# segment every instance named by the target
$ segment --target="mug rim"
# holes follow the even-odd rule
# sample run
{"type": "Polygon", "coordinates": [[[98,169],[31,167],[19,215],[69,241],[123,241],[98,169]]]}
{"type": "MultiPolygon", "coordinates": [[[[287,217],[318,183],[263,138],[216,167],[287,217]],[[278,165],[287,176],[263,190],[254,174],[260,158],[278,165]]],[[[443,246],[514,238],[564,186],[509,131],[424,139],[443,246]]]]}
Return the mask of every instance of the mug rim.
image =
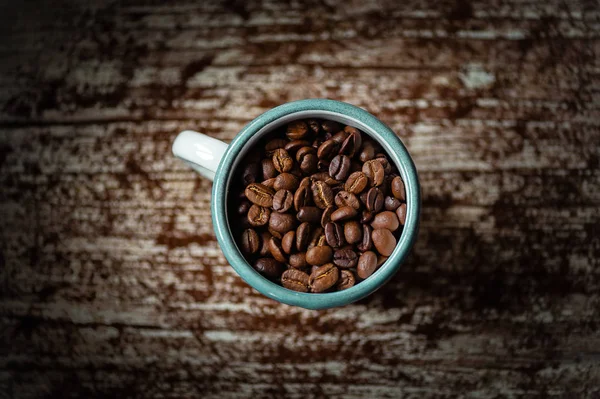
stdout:
{"type": "Polygon", "coordinates": [[[347,103],[326,99],[306,99],[286,103],[269,110],[255,118],[238,133],[229,145],[219,164],[213,184],[211,206],[212,219],[217,239],[225,257],[240,277],[252,287],[264,295],[279,302],[309,309],[323,309],[347,305],[371,294],[386,283],[400,268],[417,238],[421,205],[420,200],[420,187],[416,167],[405,146],[396,134],[386,125],[373,115],[363,109],[347,103]],[[304,293],[293,291],[276,284],[259,274],[242,255],[231,233],[227,216],[227,205],[228,183],[231,177],[234,163],[243,151],[249,139],[266,126],[288,115],[303,111],[324,111],[359,121],[368,128],[368,134],[382,143],[398,168],[405,185],[407,209],[406,221],[402,233],[394,251],[382,266],[368,278],[346,290],[329,293],[304,293]]]}

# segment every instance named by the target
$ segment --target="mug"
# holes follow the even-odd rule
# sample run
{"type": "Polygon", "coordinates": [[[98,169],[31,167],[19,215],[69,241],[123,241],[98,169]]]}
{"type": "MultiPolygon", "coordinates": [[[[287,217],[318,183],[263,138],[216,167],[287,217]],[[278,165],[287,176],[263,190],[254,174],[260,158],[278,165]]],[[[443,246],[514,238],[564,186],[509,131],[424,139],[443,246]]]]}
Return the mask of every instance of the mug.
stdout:
{"type": "Polygon", "coordinates": [[[226,258],[242,279],[265,296],[286,304],[298,306],[309,309],[325,309],[349,304],[371,294],[388,281],[398,270],[407,256],[417,237],[420,214],[420,188],[416,168],[406,148],[393,131],[377,118],[361,108],[342,102],[325,99],[307,99],[284,104],[270,110],[259,116],[243,128],[229,145],[221,141],[199,133],[187,130],[182,132],[176,137],[172,148],[174,155],[205,177],[213,180],[211,205],[212,219],[218,242],[226,258]],[[329,293],[301,293],[287,289],[269,280],[261,275],[246,261],[231,232],[227,205],[230,185],[233,177],[246,153],[254,147],[264,135],[292,121],[306,118],[329,119],[357,128],[378,142],[385,150],[398,169],[405,185],[407,208],[406,221],[400,238],[394,251],[384,264],[377,269],[370,277],[346,290],[329,293]]]}

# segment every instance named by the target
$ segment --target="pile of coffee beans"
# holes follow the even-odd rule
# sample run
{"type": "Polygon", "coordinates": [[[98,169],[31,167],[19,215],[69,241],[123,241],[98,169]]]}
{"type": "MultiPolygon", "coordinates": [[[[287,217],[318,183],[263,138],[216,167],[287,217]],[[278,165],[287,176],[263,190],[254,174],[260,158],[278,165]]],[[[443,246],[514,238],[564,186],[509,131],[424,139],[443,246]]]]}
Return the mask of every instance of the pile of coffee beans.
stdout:
{"type": "Polygon", "coordinates": [[[296,120],[269,135],[241,163],[234,189],[239,195],[230,195],[230,215],[240,215],[231,219],[232,229],[238,238],[238,245],[251,265],[265,277],[294,291],[318,293],[344,290],[371,276],[393,252],[401,233],[406,217],[406,203],[404,184],[397,170],[377,142],[352,126],[343,126],[334,120],[296,120]]]}

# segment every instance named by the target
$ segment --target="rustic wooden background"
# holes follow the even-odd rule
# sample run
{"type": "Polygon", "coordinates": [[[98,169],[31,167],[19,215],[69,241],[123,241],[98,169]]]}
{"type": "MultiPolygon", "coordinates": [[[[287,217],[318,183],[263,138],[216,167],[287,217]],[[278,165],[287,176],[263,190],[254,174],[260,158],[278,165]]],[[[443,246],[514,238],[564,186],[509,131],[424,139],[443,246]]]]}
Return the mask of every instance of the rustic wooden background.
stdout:
{"type": "Polygon", "coordinates": [[[552,397],[600,397],[600,111],[600,4],[596,1],[541,0],[453,1],[320,0],[308,2],[250,1],[62,1],[3,2],[0,11],[0,398],[93,397],[250,397],[447,398],[552,397]],[[228,141],[250,120],[279,103],[310,97],[326,97],[349,102],[370,110],[397,131],[413,155],[421,177],[424,197],[420,238],[412,256],[397,276],[379,292],[353,306],[318,312],[281,305],[259,295],[238,278],[221,253],[212,230],[209,206],[211,185],[172,157],[169,146],[178,131],[191,127],[228,141]]]}

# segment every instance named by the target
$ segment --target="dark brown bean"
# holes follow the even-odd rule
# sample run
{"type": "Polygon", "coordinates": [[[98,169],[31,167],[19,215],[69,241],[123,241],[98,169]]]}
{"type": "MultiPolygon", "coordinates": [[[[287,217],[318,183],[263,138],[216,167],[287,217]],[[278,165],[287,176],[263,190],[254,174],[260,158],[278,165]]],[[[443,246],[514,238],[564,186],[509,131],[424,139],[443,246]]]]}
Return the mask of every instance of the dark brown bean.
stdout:
{"type": "Polygon", "coordinates": [[[372,232],[372,228],[368,225],[363,225],[363,231],[362,238],[360,243],[358,243],[357,248],[360,252],[364,252],[372,249],[372,240],[371,236],[372,232]]]}
{"type": "Polygon", "coordinates": [[[254,229],[245,229],[242,235],[241,244],[242,251],[246,254],[251,255],[257,253],[260,249],[260,237],[254,229]]]}
{"type": "Polygon", "coordinates": [[[272,256],[278,261],[284,263],[288,260],[287,259],[284,253],[283,249],[281,245],[281,241],[277,238],[276,237],[272,237],[269,242],[269,250],[272,256]]]}
{"type": "Polygon", "coordinates": [[[330,206],[323,211],[321,218],[321,225],[324,229],[327,223],[331,222],[331,215],[335,210],[336,209],[334,206],[330,206]]]}
{"type": "Polygon", "coordinates": [[[322,214],[322,210],[316,207],[310,206],[306,207],[302,207],[298,212],[296,218],[301,222],[308,222],[314,224],[319,223],[321,219],[322,214]]]}
{"type": "Polygon", "coordinates": [[[312,181],[322,181],[331,186],[335,185],[340,184],[340,181],[336,180],[329,176],[329,174],[325,172],[321,172],[311,175],[311,177],[312,181]]]}
{"type": "Polygon", "coordinates": [[[399,226],[399,222],[397,216],[394,212],[389,211],[386,211],[376,214],[372,222],[371,221],[371,226],[375,229],[387,229],[392,232],[396,230],[399,226]]]}
{"type": "Polygon", "coordinates": [[[364,163],[375,158],[375,149],[373,145],[369,140],[368,142],[364,142],[363,145],[362,149],[359,155],[359,160],[364,163]]]}
{"type": "Polygon", "coordinates": [[[257,163],[248,163],[244,168],[242,172],[242,184],[245,186],[249,185],[249,184],[257,182],[259,179],[259,167],[257,163]]]}
{"type": "Polygon", "coordinates": [[[338,281],[336,284],[336,290],[338,291],[342,291],[347,289],[350,288],[355,285],[355,278],[353,274],[350,270],[341,270],[339,276],[338,281]]]}
{"type": "Polygon", "coordinates": [[[362,229],[361,224],[356,221],[351,221],[344,224],[344,236],[346,240],[349,244],[354,244],[359,243],[362,239],[362,229]]]}
{"type": "Polygon", "coordinates": [[[274,191],[275,191],[273,187],[274,187],[275,179],[276,178],[272,178],[270,179],[264,180],[261,184],[268,188],[273,190],[274,191]]]}
{"type": "Polygon", "coordinates": [[[264,276],[271,278],[278,278],[281,274],[283,270],[283,264],[272,258],[259,258],[254,264],[254,269],[264,276]]]}
{"type": "Polygon", "coordinates": [[[338,248],[345,244],[344,237],[344,230],[341,225],[331,222],[326,224],[325,229],[324,227],[326,240],[329,246],[333,248],[338,248]]]}
{"type": "Polygon", "coordinates": [[[357,130],[349,134],[349,135],[343,143],[340,149],[340,154],[345,154],[349,156],[349,157],[353,157],[362,145],[362,139],[360,134],[357,130]]]}
{"type": "Polygon", "coordinates": [[[329,175],[333,178],[337,180],[345,180],[348,176],[350,172],[350,168],[351,162],[349,157],[345,155],[336,155],[332,160],[329,166],[329,175]]]}
{"type": "Polygon", "coordinates": [[[377,187],[373,187],[368,191],[365,203],[367,210],[374,212],[379,212],[383,207],[384,201],[384,197],[381,191],[377,187]]]}
{"type": "Polygon", "coordinates": [[[248,222],[253,226],[263,226],[267,224],[271,215],[271,211],[269,208],[263,207],[253,204],[250,208],[247,215],[248,222]]]}
{"type": "Polygon", "coordinates": [[[360,257],[358,261],[357,268],[357,274],[360,278],[365,279],[372,275],[375,270],[376,270],[377,266],[377,255],[372,251],[365,251],[360,257]]]}
{"type": "Polygon", "coordinates": [[[299,251],[304,251],[308,245],[311,239],[311,226],[309,222],[305,222],[300,224],[296,231],[296,249],[299,251]]]}
{"type": "Polygon", "coordinates": [[[336,284],[339,278],[339,271],[333,263],[328,263],[318,268],[311,273],[309,280],[309,284],[312,292],[318,293],[323,292],[330,288],[336,284]]]}
{"type": "Polygon", "coordinates": [[[246,200],[242,200],[239,205],[237,211],[238,215],[245,216],[248,212],[248,211],[252,204],[250,201],[246,200]]]}
{"type": "Polygon", "coordinates": [[[294,195],[294,206],[297,211],[301,208],[305,206],[309,206],[312,201],[312,191],[310,187],[311,182],[310,178],[306,177],[301,181],[298,189],[294,195]]]}
{"type": "Polygon", "coordinates": [[[289,263],[292,267],[300,269],[300,268],[304,268],[308,266],[308,264],[306,261],[306,253],[304,252],[299,252],[301,253],[297,253],[290,255],[289,259],[289,263]]]}
{"type": "Polygon", "coordinates": [[[261,240],[261,246],[259,251],[259,255],[262,257],[266,257],[266,256],[270,255],[269,246],[268,248],[268,243],[272,236],[268,231],[264,231],[260,233],[261,240]]]}
{"type": "Polygon", "coordinates": [[[392,181],[391,186],[391,191],[393,196],[398,199],[402,201],[406,201],[405,188],[404,184],[400,176],[396,176],[392,181]]]}
{"type": "Polygon", "coordinates": [[[345,191],[341,191],[337,193],[334,199],[335,205],[339,207],[350,206],[358,211],[360,208],[360,202],[356,195],[345,191]]]}
{"type": "Polygon", "coordinates": [[[312,132],[312,133],[317,134],[319,133],[321,129],[321,122],[315,119],[309,119],[307,122],[307,124],[312,132]]]}
{"type": "Polygon", "coordinates": [[[319,146],[317,151],[317,155],[320,160],[331,160],[338,152],[340,144],[330,139],[324,142],[319,146]]]}
{"type": "Polygon", "coordinates": [[[331,261],[333,254],[332,248],[326,245],[318,245],[311,248],[306,251],[306,259],[307,263],[311,265],[315,265],[319,266],[327,263],[331,261]]]}
{"type": "Polygon", "coordinates": [[[290,173],[282,173],[276,177],[274,183],[273,188],[277,191],[282,190],[289,190],[293,192],[297,190],[299,183],[299,179],[294,175],[290,173]]]}
{"type": "Polygon", "coordinates": [[[274,166],[280,173],[289,172],[292,168],[294,163],[293,160],[285,149],[281,148],[275,150],[273,154],[272,159],[274,166]]]}
{"type": "Polygon", "coordinates": [[[253,203],[259,206],[264,207],[272,207],[273,198],[275,191],[271,188],[259,183],[252,183],[247,186],[244,193],[249,200],[253,203]]]}
{"type": "Polygon", "coordinates": [[[271,236],[275,237],[279,239],[281,239],[283,238],[283,234],[274,230],[270,227],[267,227],[267,229],[271,236]]]}
{"type": "Polygon", "coordinates": [[[316,150],[310,146],[307,146],[300,148],[296,154],[296,159],[300,168],[302,172],[306,174],[310,174],[315,173],[318,169],[318,159],[316,154],[316,150]]]}
{"type": "Polygon", "coordinates": [[[291,191],[282,189],[275,193],[273,200],[273,210],[280,213],[284,213],[288,211],[292,207],[293,203],[293,196],[291,191]]]}
{"type": "Polygon", "coordinates": [[[346,181],[345,186],[345,191],[355,194],[362,192],[366,188],[368,183],[368,179],[363,172],[355,172],[350,175],[346,181]]]}
{"type": "Polygon", "coordinates": [[[287,143],[288,143],[288,140],[281,138],[277,138],[271,140],[266,143],[265,148],[265,152],[268,157],[270,157],[273,155],[274,151],[280,148],[284,148],[287,143]]]}
{"type": "Polygon", "coordinates": [[[386,196],[384,204],[385,204],[385,209],[388,211],[394,211],[402,204],[399,200],[394,197],[390,196],[386,196]]]}
{"type": "Polygon", "coordinates": [[[310,149],[310,142],[306,140],[292,140],[286,144],[284,148],[289,154],[296,153],[300,148],[308,146],[310,149]]]}
{"type": "Polygon", "coordinates": [[[372,233],[372,241],[376,249],[379,253],[384,256],[390,256],[395,248],[396,246],[396,239],[393,235],[391,231],[387,229],[374,229],[372,233]]]}
{"type": "Polygon", "coordinates": [[[288,124],[286,133],[287,137],[291,140],[296,140],[305,138],[308,135],[309,131],[308,125],[303,121],[295,121],[288,124]]]}
{"type": "Polygon", "coordinates": [[[403,226],[404,226],[406,219],[407,205],[405,204],[401,204],[396,210],[396,214],[400,224],[403,226]]]}
{"type": "Polygon", "coordinates": [[[337,266],[343,268],[351,268],[356,266],[358,261],[358,256],[356,252],[351,249],[340,249],[335,251],[333,258],[333,263],[337,266]]]}
{"type": "Polygon", "coordinates": [[[387,174],[391,173],[392,169],[392,166],[385,154],[376,154],[374,159],[379,161],[384,169],[384,173],[387,174]]]}
{"type": "Polygon", "coordinates": [[[282,284],[285,288],[299,292],[309,292],[309,275],[299,270],[295,269],[289,269],[284,271],[281,277],[282,284]]]}
{"type": "Polygon", "coordinates": [[[264,159],[263,159],[261,163],[263,180],[267,180],[276,177],[278,173],[273,164],[272,159],[268,158],[264,159]]]}
{"type": "Polygon", "coordinates": [[[378,268],[384,264],[387,260],[389,258],[388,256],[378,255],[377,260],[377,268],[378,268]]]}
{"type": "Polygon", "coordinates": [[[326,120],[321,123],[322,130],[326,132],[332,134],[334,134],[342,130],[342,126],[337,122],[329,120],[326,120]]]}
{"type": "Polygon", "coordinates": [[[311,232],[311,236],[309,242],[308,249],[312,248],[316,246],[321,246],[326,244],[326,242],[324,234],[324,229],[319,226],[315,228],[313,227],[311,232]]]}
{"type": "Polygon", "coordinates": [[[374,159],[366,162],[363,166],[362,171],[368,179],[370,186],[379,186],[383,183],[385,174],[384,169],[382,165],[378,159],[374,159]]]}
{"type": "Polygon", "coordinates": [[[363,224],[370,223],[373,219],[375,215],[375,212],[367,211],[369,210],[364,210],[361,215],[360,222],[363,224]]]}
{"type": "Polygon", "coordinates": [[[272,212],[269,219],[269,228],[272,230],[282,234],[282,235],[296,227],[296,218],[291,214],[272,212]]]}
{"type": "Polygon", "coordinates": [[[281,241],[281,246],[283,250],[286,254],[291,254],[295,246],[295,238],[296,232],[293,230],[286,232],[281,241]]]}
{"type": "Polygon", "coordinates": [[[346,139],[349,135],[348,133],[342,130],[334,134],[331,139],[341,145],[346,139]]]}
{"type": "Polygon", "coordinates": [[[313,201],[317,207],[321,209],[325,209],[330,206],[334,205],[333,198],[334,198],[333,193],[330,187],[327,183],[320,181],[314,181],[311,186],[313,201]]]}
{"type": "Polygon", "coordinates": [[[340,208],[333,212],[331,216],[331,220],[335,222],[338,221],[342,221],[354,218],[357,215],[358,211],[352,207],[350,206],[345,206],[340,208]]]}

